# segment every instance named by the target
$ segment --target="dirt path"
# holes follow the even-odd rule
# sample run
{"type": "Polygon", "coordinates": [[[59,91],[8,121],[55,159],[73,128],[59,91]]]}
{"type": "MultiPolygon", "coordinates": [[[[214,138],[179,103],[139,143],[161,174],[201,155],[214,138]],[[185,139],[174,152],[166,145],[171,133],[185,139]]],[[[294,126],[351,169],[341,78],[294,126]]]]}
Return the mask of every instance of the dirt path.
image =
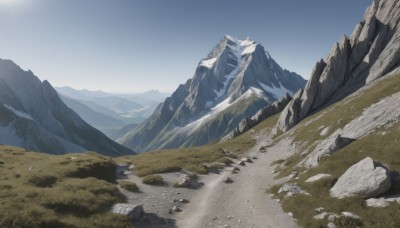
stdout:
{"type": "Polygon", "coordinates": [[[206,183],[206,187],[199,192],[196,196],[191,199],[192,203],[187,206],[184,211],[177,215],[177,226],[194,228],[201,227],[228,227],[237,228],[249,227],[253,228],[276,227],[297,227],[292,218],[283,212],[278,202],[270,198],[268,194],[265,192],[268,187],[276,182],[273,178],[272,170],[269,163],[286,155],[281,152],[287,150],[287,145],[279,145],[268,149],[268,153],[261,153],[256,150],[266,140],[260,140],[259,144],[248,154],[257,157],[257,159],[253,159],[253,163],[247,163],[245,167],[240,167],[241,171],[237,174],[233,174],[228,170],[206,183]],[[233,183],[228,184],[221,182],[226,175],[233,179],[233,183]]]}
{"type": "MultiPolygon", "coordinates": [[[[144,228],[153,227],[164,227],[171,228],[178,227],[187,228],[222,227],[240,228],[291,227],[297,227],[292,218],[283,212],[278,202],[270,198],[266,191],[268,187],[276,183],[272,174],[271,162],[281,158],[287,157],[290,145],[279,144],[267,149],[267,153],[258,152],[259,147],[269,142],[268,135],[258,136],[257,145],[247,155],[256,157],[252,163],[248,163],[244,166],[233,165],[240,168],[240,172],[236,174],[231,173],[232,167],[228,167],[219,174],[211,173],[207,175],[201,175],[200,180],[205,184],[199,189],[172,188],[173,183],[184,173],[177,173],[161,174],[166,182],[165,186],[158,187],[141,184],[141,179],[128,172],[119,176],[119,180],[125,179],[137,183],[142,193],[133,193],[120,189],[127,198],[128,203],[137,204],[143,204],[146,214],[144,219],[134,224],[138,227],[144,228]],[[179,206],[183,212],[168,213],[173,206],[179,206]],[[223,183],[223,179],[227,176],[232,177],[233,183],[223,183]],[[176,199],[188,199],[189,203],[178,203],[176,199]]],[[[119,167],[122,171],[125,167],[119,167]]]]}

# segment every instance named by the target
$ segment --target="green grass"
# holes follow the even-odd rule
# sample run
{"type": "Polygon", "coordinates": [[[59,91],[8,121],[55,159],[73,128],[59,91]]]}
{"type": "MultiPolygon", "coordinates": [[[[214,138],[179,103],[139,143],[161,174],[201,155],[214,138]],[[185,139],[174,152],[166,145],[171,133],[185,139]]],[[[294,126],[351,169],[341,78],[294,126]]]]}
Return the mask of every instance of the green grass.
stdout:
{"type": "Polygon", "coordinates": [[[134,182],[130,181],[120,181],[119,184],[120,187],[129,191],[134,192],[139,192],[139,188],[138,187],[134,182]]]}
{"type": "Polygon", "coordinates": [[[149,185],[155,185],[160,186],[164,185],[164,183],[163,178],[159,175],[149,175],[142,178],[142,183],[149,185]]]}
{"type": "MultiPolygon", "coordinates": [[[[275,194],[282,199],[282,206],[285,212],[292,212],[297,220],[299,225],[303,227],[319,227],[327,225],[327,221],[320,221],[313,219],[315,208],[324,207],[327,212],[339,213],[343,211],[349,211],[354,213],[362,218],[362,226],[367,227],[400,227],[400,205],[396,203],[392,203],[389,208],[377,208],[367,207],[364,199],[357,197],[338,199],[330,197],[329,190],[343,173],[352,165],[368,156],[375,160],[385,163],[393,172],[400,172],[400,160],[398,155],[400,154],[400,123],[396,123],[389,127],[378,129],[373,133],[363,137],[357,140],[345,147],[336,151],[332,156],[322,159],[319,165],[308,170],[299,176],[300,180],[295,180],[300,187],[311,194],[311,196],[301,195],[286,198],[282,195],[276,194],[280,186],[274,186],[268,191],[275,194]],[[327,173],[333,176],[313,183],[304,183],[304,181],[310,177],[322,173],[327,173]]],[[[312,141],[323,139],[319,134],[320,130],[316,130],[319,126],[323,125],[332,127],[331,131],[343,126],[353,119],[359,116],[365,108],[385,97],[400,91],[400,76],[396,76],[380,81],[367,91],[354,98],[349,102],[343,101],[339,102],[323,111],[324,115],[305,127],[304,123],[321,114],[318,113],[306,119],[294,130],[295,142],[300,143],[305,143],[305,147],[301,148],[303,151],[312,146],[312,141]]],[[[276,164],[288,163],[280,172],[279,176],[285,176],[296,169],[296,164],[303,158],[298,154],[296,154],[285,161],[276,162],[276,164]]],[[[341,218],[334,221],[341,227],[354,227],[360,225],[358,222],[352,219],[345,219],[341,218]]],[[[400,183],[398,182],[392,186],[391,190],[387,195],[400,194],[400,183]]]]}
{"type": "MultiPolygon", "coordinates": [[[[229,162],[226,157],[227,155],[222,152],[226,149],[233,153],[232,159],[241,155],[254,146],[256,141],[255,140],[252,133],[249,131],[226,142],[211,144],[199,147],[182,148],[144,153],[134,156],[126,156],[117,158],[117,161],[123,163],[130,162],[135,165],[134,172],[137,175],[141,177],[152,174],[174,172],[183,169],[200,174],[207,174],[208,170],[203,167],[204,163],[220,162],[225,163],[229,162]]],[[[254,127],[255,132],[259,133],[262,131],[270,131],[273,127],[278,119],[278,115],[275,115],[262,122],[254,127]]]]}
{"type": "Polygon", "coordinates": [[[109,213],[110,206],[117,202],[122,202],[114,181],[115,165],[110,158],[91,153],[62,155],[52,155],[30,152],[17,148],[5,146],[0,146],[0,227],[134,227],[126,216],[122,216],[109,213]]]}

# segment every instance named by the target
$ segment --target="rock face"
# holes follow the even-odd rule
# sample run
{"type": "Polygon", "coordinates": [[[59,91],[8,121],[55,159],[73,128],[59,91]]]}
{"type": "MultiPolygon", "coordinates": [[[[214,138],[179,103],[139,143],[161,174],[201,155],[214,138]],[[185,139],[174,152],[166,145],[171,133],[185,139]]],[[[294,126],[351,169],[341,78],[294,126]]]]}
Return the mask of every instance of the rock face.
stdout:
{"type": "Polygon", "coordinates": [[[239,122],[247,116],[252,116],[262,108],[283,97],[287,93],[292,94],[305,85],[305,80],[298,75],[281,68],[265,50],[260,44],[248,39],[240,40],[230,36],[225,36],[206,58],[201,60],[192,78],[178,87],[174,93],[158,106],[154,113],[141,125],[117,140],[117,141],[138,151],[147,151],[159,148],[171,148],[201,145],[220,138],[228,133],[238,126],[239,122]]]}
{"type": "Polygon", "coordinates": [[[75,152],[94,151],[106,155],[115,156],[120,155],[135,154],[131,150],[111,140],[81,119],[75,112],[67,107],[60,98],[58,94],[47,81],[41,81],[30,71],[24,71],[12,61],[0,59],[0,143],[24,148],[30,150],[44,152],[54,154],[61,154],[75,152]]]}
{"type": "Polygon", "coordinates": [[[274,129],[274,133],[287,131],[308,115],[313,112],[324,106],[341,99],[364,85],[390,72],[400,66],[400,24],[398,23],[400,16],[400,2],[397,0],[375,0],[372,5],[368,8],[364,16],[364,20],[358,24],[349,39],[345,35],[333,46],[326,60],[321,60],[317,63],[307,84],[304,91],[300,91],[295,94],[292,100],[282,112],[277,124],[274,129]]]}
{"type": "Polygon", "coordinates": [[[272,104],[265,107],[260,110],[254,115],[251,117],[247,117],[241,121],[237,127],[225,137],[224,136],[223,141],[225,141],[237,136],[245,132],[267,118],[280,112],[281,112],[292,99],[292,97],[288,94],[286,94],[281,100],[273,102],[272,104]]]}
{"type": "Polygon", "coordinates": [[[373,160],[369,156],[349,168],[338,180],[334,186],[330,190],[331,197],[342,198],[354,196],[360,196],[364,198],[376,197],[384,193],[390,189],[391,185],[391,181],[390,172],[387,167],[386,167],[380,163],[373,160]]]}
{"type": "Polygon", "coordinates": [[[119,204],[115,204],[112,208],[112,212],[118,214],[126,215],[132,220],[137,220],[141,218],[144,212],[143,207],[142,205],[136,205],[121,203],[117,203],[119,204]]]}

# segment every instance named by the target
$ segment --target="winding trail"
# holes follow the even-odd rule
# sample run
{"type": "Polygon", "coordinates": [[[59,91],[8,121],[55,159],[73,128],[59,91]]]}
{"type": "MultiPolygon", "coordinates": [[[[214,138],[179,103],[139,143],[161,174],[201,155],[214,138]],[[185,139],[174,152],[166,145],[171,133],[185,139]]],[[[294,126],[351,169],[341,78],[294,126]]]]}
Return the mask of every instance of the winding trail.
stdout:
{"type": "Polygon", "coordinates": [[[211,173],[207,175],[200,175],[200,181],[205,184],[199,189],[173,188],[173,183],[185,173],[180,172],[160,174],[167,183],[163,186],[151,186],[142,184],[140,178],[127,171],[127,167],[120,167],[118,173],[125,172],[119,175],[119,180],[128,180],[137,183],[141,192],[135,193],[120,189],[121,193],[127,198],[128,203],[135,204],[143,204],[146,215],[142,220],[134,222],[137,227],[146,228],[159,227],[174,228],[178,227],[187,228],[252,228],[281,227],[286,228],[297,227],[292,218],[282,211],[280,204],[265,192],[271,186],[278,183],[273,177],[271,163],[276,160],[289,157],[291,149],[290,144],[284,142],[269,148],[265,154],[258,151],[261,146],[271,143],[270,137],[266,133],[256,136],[257,142],[254,148],[248,151],[247,156],[254,156],[253,162],[244,166],[234,165],[226,168],[220,173],[211,173]],[[170,214],[170,209],[175,206],[179,206],[183,211],[170,214]],[[240,167],[240,173],[232,174],[233,166],[240,167]],[[224,183],[223,179],[228,176],[232,179],[234,183],[224,183]],[[188,199],[190,203],[179,203],[176,199],[188,199]]]}
{"type": "Polygon", "coordinates": [[[268,187],[276,183],[272,174],[271,162],[286,156],[282,151],[288,151],[288,145],[282,144],[269,148],[267,153],[262,153],[258,152],[258,148],[265,142],[266,138],[262,136],[255,147],[249,152],[248,156],[254,156],[258,159],[253,159],[253,163],[246,163],[245,167],[239,166],[241,170],[238,174],[232,174],[229,168],[219,175],[213,174],[205,182],[205,187],[200,190],[198,194],[191,199],[191,203],[186,206],[183,212],[176,215],[177,227],[201,228],[206,227],[226,227],[237,228],[249,227],[254,228],[277,227],[297,227],[292,218],[282,211],[280,204],[277,201],[270,198],[266,191],[268,187]],[[221,181],[227,176],[233,178],[233,183],[228,184],[221,181]]]}

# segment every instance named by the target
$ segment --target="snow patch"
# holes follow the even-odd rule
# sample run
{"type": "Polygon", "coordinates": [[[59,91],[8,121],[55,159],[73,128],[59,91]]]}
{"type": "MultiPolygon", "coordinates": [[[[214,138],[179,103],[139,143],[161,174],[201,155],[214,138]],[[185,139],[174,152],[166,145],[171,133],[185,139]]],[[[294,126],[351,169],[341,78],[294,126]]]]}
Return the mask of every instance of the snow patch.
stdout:
{"type": "Polygon", "coordinates": [[[242,55],[251,54],[255,51],[256,47],[255,43],[254,45],[249,46],[245,48],[241,54],[242,55]]]}
{"type": "Polygon", "coordinates": [[[287,89],[280,84],[279,87],[274,87],[272,84],[272,87],[269,86],[262,83],[258,81],[257,81],[264,90],[272,94],[274,98],[279,100],[280,99],[285,96],[286,93],[289,93],[291,96],[293,93],[293,92],[287,89]]]}
{"type": "Polygon", "coordinates": [[[199,65],[204,66],[208,68],[212,68],[217,59],[217,57],[213,58],[204,60],[201,61],[199,65]]]}
{"type": "Polygon", "coordinates": [[[11,111],[16,115],[23,118],[27,119],[34,120],[30,115],[24,112],[19,111],[8,105],[4,104],[5,107],[11,111]]]}

